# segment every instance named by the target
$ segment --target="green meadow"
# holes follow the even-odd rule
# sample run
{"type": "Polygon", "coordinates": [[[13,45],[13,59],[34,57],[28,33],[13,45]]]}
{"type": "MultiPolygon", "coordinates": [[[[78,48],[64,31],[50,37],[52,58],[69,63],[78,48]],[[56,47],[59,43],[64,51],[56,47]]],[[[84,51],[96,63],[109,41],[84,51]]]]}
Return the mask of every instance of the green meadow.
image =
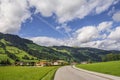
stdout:
{"type": "Polygon", "coordinates": [[[88,70],[102,73],[109,74],[117,76],[120,76],[120,61],[112,61],[110,62],[104,62],[89,64],[83,64],[75,65],[79,68],[82,68],[88,70]]]}
{"type": "Polygon", "coordinates": [[[0,67],[0,80],[52,80],[54,77],[54,75],[56,71],[59,67],[55,66],[51,67],[34,67],[20,66],[2,66],[4,67],[0,67]]]}

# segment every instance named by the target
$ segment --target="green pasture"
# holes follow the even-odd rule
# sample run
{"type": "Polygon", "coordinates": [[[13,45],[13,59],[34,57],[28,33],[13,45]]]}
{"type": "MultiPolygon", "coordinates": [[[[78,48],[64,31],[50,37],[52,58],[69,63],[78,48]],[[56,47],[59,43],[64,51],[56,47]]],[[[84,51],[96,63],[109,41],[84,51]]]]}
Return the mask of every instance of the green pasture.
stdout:
{"type": "Polygon", "coordinates": [[[76,65],[76,67],[81,68],[88,70],[102,73],[109,74],[113,75],[120,76],[120,61],[113,61],[109,62],[102,62],[98,63],[86,64],[82,64],[76,65]]]}
{"type": "Polygon", "coordinates": [[[28,66],[30,67],[24,66],[1,66],[0,69],[0,80],[52,80],[54,77],[54,75],[56,71],[59,67],[55,66],[51,67],[32,67],[28,66]]]}

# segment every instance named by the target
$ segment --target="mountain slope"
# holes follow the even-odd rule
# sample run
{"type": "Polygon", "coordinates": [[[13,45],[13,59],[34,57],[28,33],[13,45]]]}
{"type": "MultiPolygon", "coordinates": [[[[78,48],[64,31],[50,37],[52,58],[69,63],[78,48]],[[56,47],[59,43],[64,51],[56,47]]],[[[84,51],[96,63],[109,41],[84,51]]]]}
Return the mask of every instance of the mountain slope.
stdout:
{"type": "Polygon", "coordinates": [[[52,60],[50,61],[61,59],[67,61],[78,61],[76,62],[85,61],[91,60],[94,61],[101,61],[102,57],[103,56],[110,53],[120,53],[120,51],[109,51],[97,49],[91,48],[85,48],[73,47],[59,46],[47,47],[38,45],[29,40],[22,38],[20,38],[20,37],[16,35],[6,34],[0,33],[0,62],[6,60],[6,61],[9,60],[14,63],[16,61],[37,61],[42,59],[43,61],[43,59],[48,60],[52,60]]]}
{"type": "Polygon", "coordinates": [[[60,52],[56,51],[49,47],[40,46],[36,44],[29,40],[21,38],[18,36],[17,35],[5,34],[0,33],[0,52],[1,56],[0,57],[4,55],[13,60],[14,62],[17,61],[33,60],[38,60],[42,59],[53,60],[62,59],[67,60],[67,58],[71,57],[70,55],[60,52]]]}
{"type": "Polygon", "coordinates": [[[90,60],[95,61],[101,61],[103,56],[104,56],[111,53],[115,54],[119,54],[120,52],[120,51],[111,50],[107,51],[109,50],[104,50],[93,48],[86,47],[84,48],[74,47],[60,46],[53,46],[53,49],[60,51],[63,51],[71,54],[71,55],[74,59],[74,60],[79,62],[80,61],[86,61],[90,60]]]}

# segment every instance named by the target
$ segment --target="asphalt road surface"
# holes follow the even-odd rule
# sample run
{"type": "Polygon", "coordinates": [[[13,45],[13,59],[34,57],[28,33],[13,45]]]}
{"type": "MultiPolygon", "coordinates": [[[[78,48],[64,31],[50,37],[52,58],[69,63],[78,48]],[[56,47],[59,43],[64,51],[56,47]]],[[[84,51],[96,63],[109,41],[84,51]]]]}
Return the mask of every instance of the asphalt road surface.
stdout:
{"type": "Polygon", "coordinates": [[[56,73],[54,79],[55,80],[113,80],[115,79],[111,79],[104,77],[92,74],[79,70],[76,69],[70,66],[65,66],[60,68],[59,68],[56,73]]]}

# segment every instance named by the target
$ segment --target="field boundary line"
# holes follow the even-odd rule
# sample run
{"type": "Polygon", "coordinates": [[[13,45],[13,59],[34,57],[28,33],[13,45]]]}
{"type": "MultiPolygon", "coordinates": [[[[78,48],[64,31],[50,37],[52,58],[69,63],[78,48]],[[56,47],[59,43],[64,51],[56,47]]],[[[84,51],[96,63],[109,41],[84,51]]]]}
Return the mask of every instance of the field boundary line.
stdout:
{"type": "MultiPolygon", "coordinates": [[[[40,80],[44,80],[44,78],[48,75],[54,70],[56,70],[55,72],[58,70],[56,69],[58,68],[54,68],[51,70],[43,76],[40,80]]],[[[53,78],[54,80],[54,76],[53,74],[53,78]]],[[[54,74],[55,74],[55,73],[54,73],[54,74]]]]}

